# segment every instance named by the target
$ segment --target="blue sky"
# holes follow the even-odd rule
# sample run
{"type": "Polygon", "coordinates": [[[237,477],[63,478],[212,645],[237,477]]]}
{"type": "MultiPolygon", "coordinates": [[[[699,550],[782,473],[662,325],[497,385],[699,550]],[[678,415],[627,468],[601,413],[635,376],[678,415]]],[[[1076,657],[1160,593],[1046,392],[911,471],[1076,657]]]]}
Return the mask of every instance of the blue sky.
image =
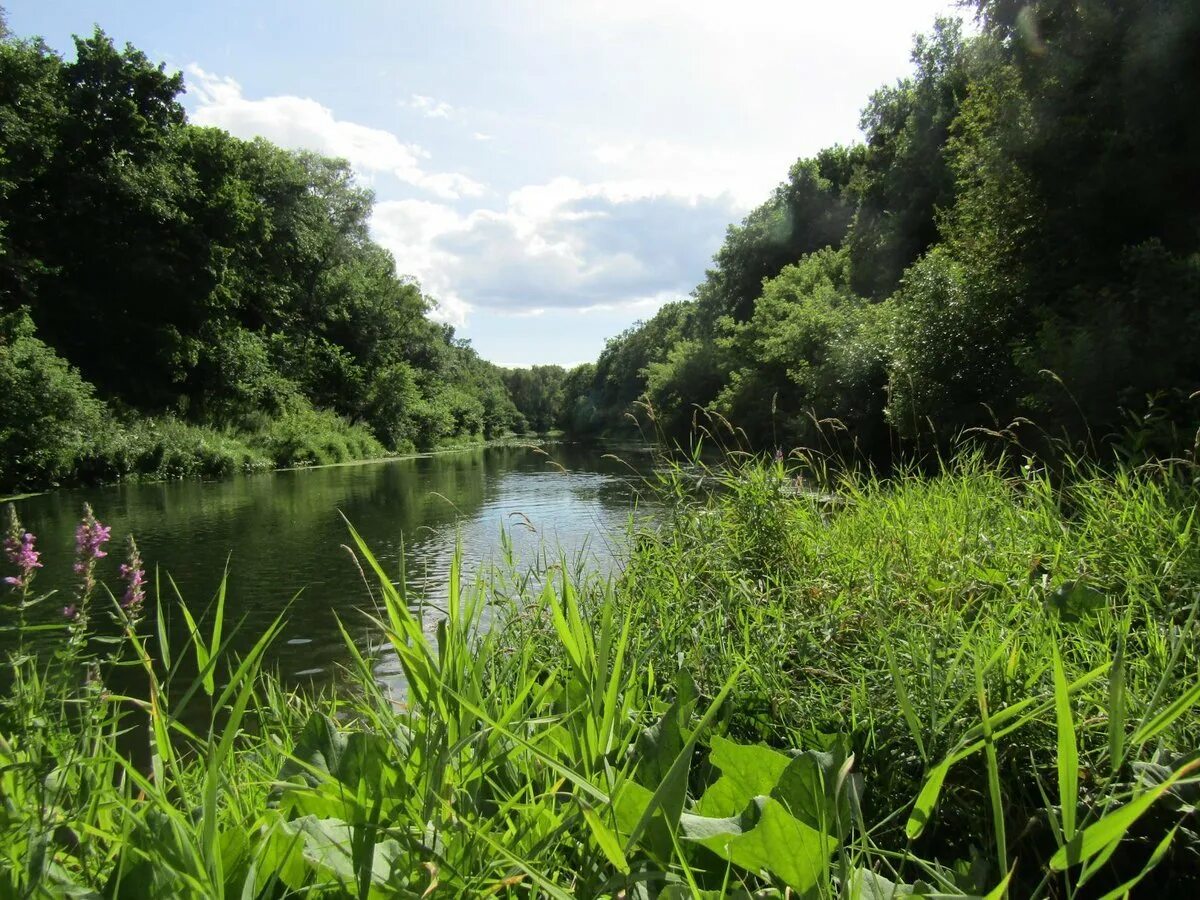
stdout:
{"type": "Polygon", "coordinates": [[[797,157],[858,138],[858,113],[872,90],[909,72],[910,37],[953,8],[946,0],[620,0],[386,2],[375,0],[169,4],[140,0],[3,0],[14,33],[43,36],[52,47],[70,53],[72,35],[99,26],[185,74],[189,91],[183,99],[193,121],[347,158],[378,197],[372,232],[395,254],[400,272],[414,275],[439,302],[437,316],[453,323],[484,357],[506,366],[594,360],[608,338],[698,284],[728,225],[764,199],[797,157]]]}

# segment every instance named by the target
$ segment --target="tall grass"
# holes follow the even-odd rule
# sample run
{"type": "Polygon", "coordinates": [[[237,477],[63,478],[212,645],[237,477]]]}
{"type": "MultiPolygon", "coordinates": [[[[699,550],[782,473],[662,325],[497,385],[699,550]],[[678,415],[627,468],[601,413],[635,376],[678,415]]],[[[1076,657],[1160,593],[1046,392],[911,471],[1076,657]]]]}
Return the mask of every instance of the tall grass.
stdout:
{"type": "Polygon", "coordinates": [[[380,646],[362,649],[346,633],[350,690],[316,696],[285,690],[264,665],[276,625],[241,659],[223,650],[235,628],[222,590],[206,617],[163,595],[142,622],[113,600],[108,642],[62,640],[56,659],[15,653],[0,735],[0,891],[13,896],[443,896],[647,897],[790,896],[856,898],[923,896],[1106,897],[1155,886],[1164,897],[1195,889],[1195,758],[1200,672],[1196,638],[1199,571],[1195,491],[1164,469],[1077,472],[1064,485],[1030,465],[1016,473],[968,455],[932,478],[826,475],[801,461],[727,458],[719,468],[667,466],[659,475],[663,514],[633,536],[628,563],[616,579],[574,574],[566,563],[526,577],[504,564],[466,579],[455,561],[439,608],[404,593],[405,578],[384,570],[352,528],[350,543],[373,584],[364,604],[380,646]],[[373,676],[381,653],[400,660],[408,691],[393,697],[373,676]],[[184,617],[190,643],[171,651],[169,617],[184,617]]]}

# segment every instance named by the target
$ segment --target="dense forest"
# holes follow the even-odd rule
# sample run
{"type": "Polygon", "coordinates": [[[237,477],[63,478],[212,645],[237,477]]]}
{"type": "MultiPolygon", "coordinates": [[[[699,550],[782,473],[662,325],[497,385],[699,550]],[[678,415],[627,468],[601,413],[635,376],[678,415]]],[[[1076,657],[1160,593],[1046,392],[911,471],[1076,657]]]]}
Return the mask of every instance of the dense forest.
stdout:
{"type": "Polygon", "coordinates": [[[373,196],[356,182],[347,163],[190,125],[181,106],[182,77],[98,32],[77,42],[70,62],[39,41],[0,36],[0,442],[0,486],[39,485],[72,478],[110,479],[141,472],[164,476],[334,461],[521,430],[526,425],[508,396],[500,371],[427,315],[433,302],[409,279],[398,277],[392,257],[367,234],[373,196]]]}
{"type": "Polygon", "coordinates": [[[957,21],[943,20],[914,43],[912,75],[874,92],[862,113],[863,144],[831,147],[796,163],[772,195],[729,232],[710,269],[689,300],[664,306],[654,317],[611,340],[597,362],[564,375],[560,419],[572,431],[614,431],[638,425],[684,440],[700,409],[728,418],[760,446],[833,443],[881,460],[906,447],[939,445],[967,429],[1025,421],[1023,441],[1045,434],[1097,444],[1112,433],[1126,441],[1174,444],[1173,428],[1196,422],[1200,371],[1200,95],[1200,6],[1190,0],[1036,0],[977,0],[978,29],[968,37],[957,21]]]}

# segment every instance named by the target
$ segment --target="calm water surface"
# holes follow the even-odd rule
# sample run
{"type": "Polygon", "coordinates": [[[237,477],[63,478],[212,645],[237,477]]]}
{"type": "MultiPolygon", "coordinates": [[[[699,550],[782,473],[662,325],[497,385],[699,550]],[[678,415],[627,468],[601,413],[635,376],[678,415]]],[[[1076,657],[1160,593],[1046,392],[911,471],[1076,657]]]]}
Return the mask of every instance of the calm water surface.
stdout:
{"type": "MultiPolygon", "coordinates": [[[[339,616],[364,647],[378,640],[358,611],[372,604],[354,561],[343,545],[350,541],[341,513],[353,523],[388,571],[399,577],[402,548],[409,585],[436,602],[442,595],[456,541],[461,543],[466,574],[501,558],[501,528],[509,530],[519,565],[530,565],[545,551],[606,570],[619,564],[630,516],[639,508],[640,481],[627,464],[602,457],[606,450],[563,444],[544,447],[544,454],[526,447],[500,446],[368,464],[271,473],[209,483],[192,481],[56,491],[19,501],[16,507],[27,529],[37,533],[45,567],[38,575],[39,590],[57,588],[61,592],[41,609],[43,616],[58,615],[71,591],[73,534],[84,501],[91,503],[101,521],[112,526],[113,541],[98,573],[117,591],[116,572],[128,533],[136,536],[148,569],[170,574],[193,609],[203,609],[213,597],[228,562],[227,617],[243,623],[232,645],[244,651],[291,600],[286,627],[269,660],[286,680],[328,682],[348,656],[335,623],[339,616]]],[[[649,461],[635,449],[616,451],[637,469],[649,461]]],[[[386,680],[396,676],[394,661],[383,656],[377,673],[386,680]]]]}

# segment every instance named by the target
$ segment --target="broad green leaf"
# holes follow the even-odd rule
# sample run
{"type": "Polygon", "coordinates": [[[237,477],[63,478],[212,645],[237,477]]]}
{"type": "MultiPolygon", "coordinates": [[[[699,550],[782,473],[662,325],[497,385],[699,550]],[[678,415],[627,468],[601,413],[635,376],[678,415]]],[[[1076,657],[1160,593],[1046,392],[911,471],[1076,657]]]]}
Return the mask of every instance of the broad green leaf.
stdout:
{"type": "Polygon", "coordinates": [[[1066,623],[1078,622],[1087,616],[1103,608],[1107,601],[1104,595],[1081,580],[1064,582],[1047,597],[1047,606],[1058,615],[1061,620],[1066,623]]]}
{"type": "Polygon", "coordinates": [[[755,797],[739,817],[703,821],[704,817],[689,816],[680,820],[681,835],[706,847],[717,855],[750,872],[767,871],[803,895],[825,880],[830,856],[837,850],[837,842],[789,814],[779,801],[766,797],[755,797]]]}
{"type": "MultiPolygon", "coordinates": [[[[355,895],[358,881],[353,852],[354,833],[352,826],[341,820],[305,816],[283,825],[283,834],[299,836],[299,851],[319,885],[323,882],[329,887],[339,887],[355,895]]],[[[387,890],[397,863],[404,857],[400,846],[394,839],[375,842],[370,869],[370,897],[394,896],[394,891],[387,890]]]]}
{"type": "MultiPolygon", "coordinates": [[[[661,810],[667,828],[673,831],[682,812],[683,803],[686,797],[687,780],[693,749],[701,733],[709,726],[741,675],[740,667],[732,673],[720,692],[712,702],[655,790],[640,819],[627,838],[625,848],[626,854],[635,845],[643,829],[650,824],[651,819],[661,810]]],[[[678,691],[682,696],[691,686],[691,680],[681,671],[678,691]]]]}
{"type": "Polygon", "coordinates": [[[702,816],[720,818],[739,814],[755,796],[769,796],[792,761],[785,755],[761,745],[741,745],[716,735],[712,740],[709,762],[721,771],[721,775],[705,792],[695,806],[695,813],[702,816]]]}
{"type": "Polygon", "coordinates": [[[817,830],[841,837],[849,826],[851,817],[850,794],[854,782],[849,781],[839,787],[839,771],[851,761],[844,738],[832,751],[806,751],[792,759],[770,795],[781,802],[790,813],[817,830]]]}

